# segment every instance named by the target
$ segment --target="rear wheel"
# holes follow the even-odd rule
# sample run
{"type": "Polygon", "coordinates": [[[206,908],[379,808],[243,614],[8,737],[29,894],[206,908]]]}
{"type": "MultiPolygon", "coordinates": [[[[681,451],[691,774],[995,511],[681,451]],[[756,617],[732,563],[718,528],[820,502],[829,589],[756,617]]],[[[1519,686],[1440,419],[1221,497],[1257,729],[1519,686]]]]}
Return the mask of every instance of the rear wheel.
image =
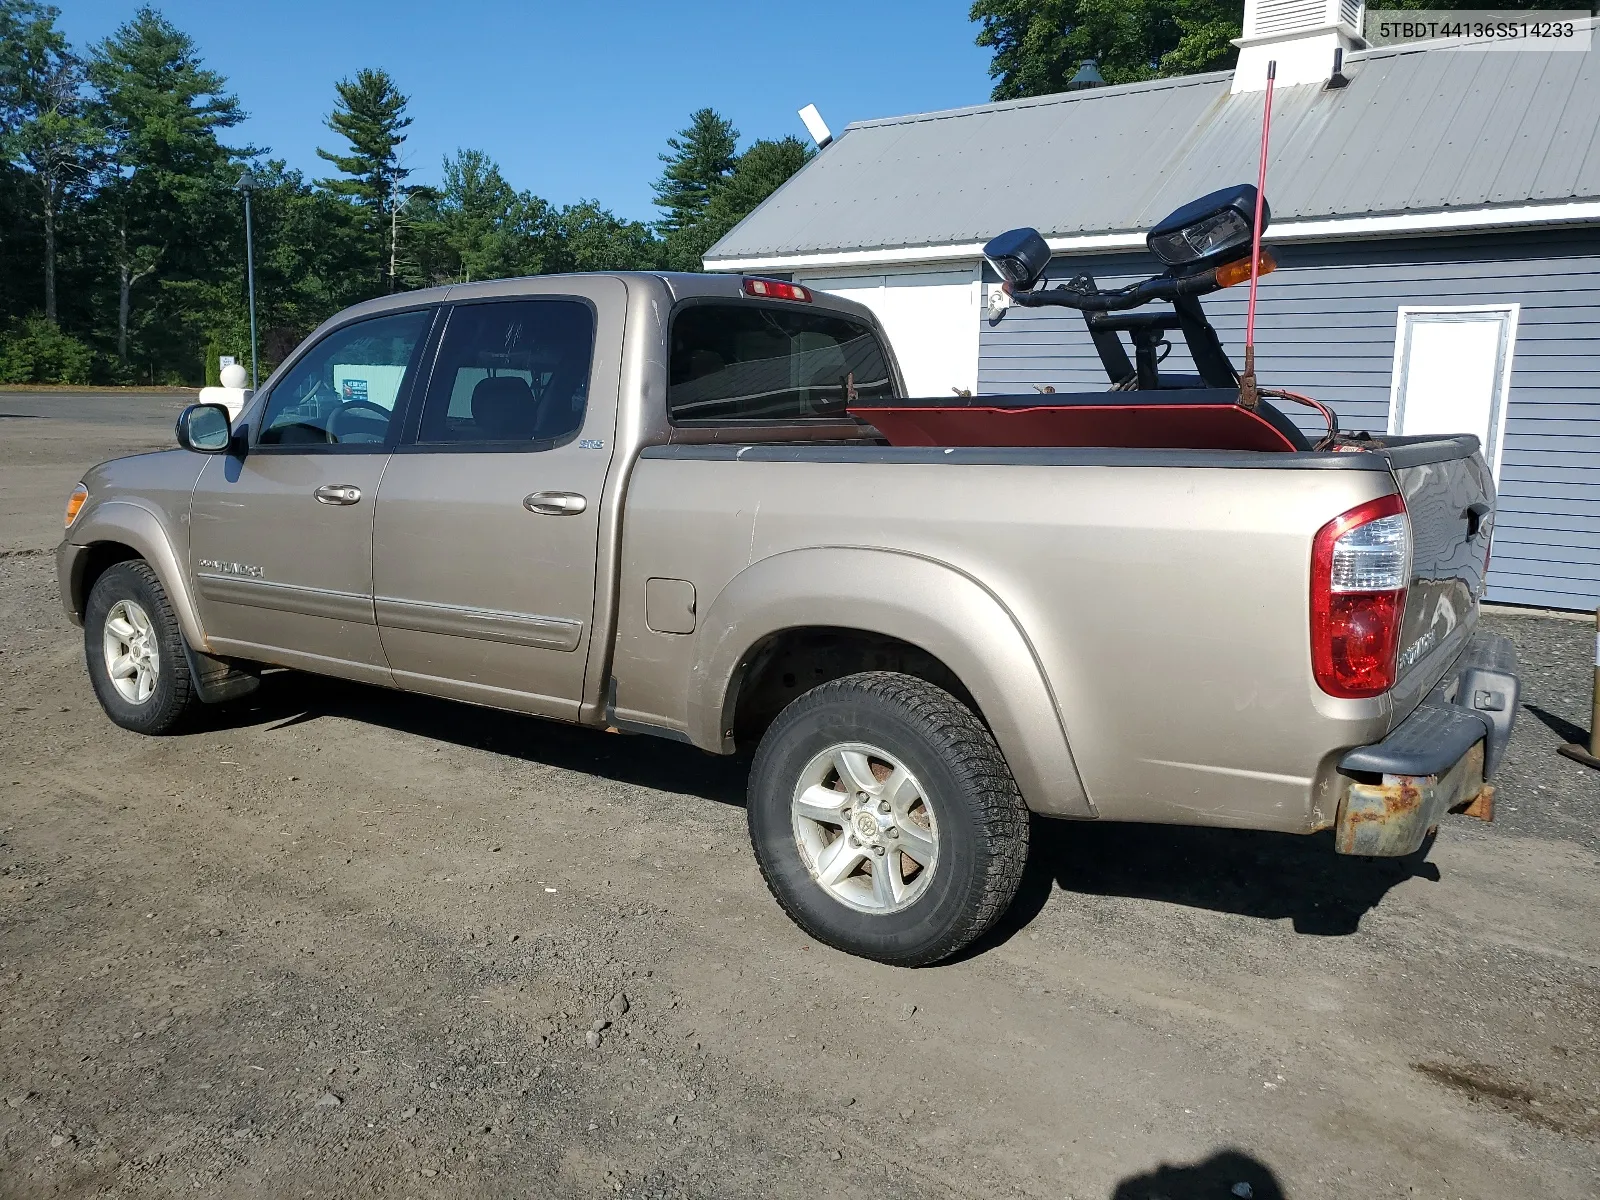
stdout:
{"type": "Polygon", "coordinates": [[[97,578],[86,605],[84,628],[87,666],[94,691],[104,711],[119,727],[157,736],[178,728],[198,702],[180,630],[165,591],[152,569],[141,560],[118,563],[97,578]]]}
{"type": "Polygon", "coordinates": [[[770,890],[795,922],[820,941],[851,953],[898,965],[924,965],[950,956],[979,936],[1003,913],[1015,896],[1027,855],[1028,813],[994,740],[976,716],[949,693],[920,679],[895,673],[870,671],[824,684],[800,697],[778,716],[760,744],[751,776],[748,815],[753,847],[770,890]]]}

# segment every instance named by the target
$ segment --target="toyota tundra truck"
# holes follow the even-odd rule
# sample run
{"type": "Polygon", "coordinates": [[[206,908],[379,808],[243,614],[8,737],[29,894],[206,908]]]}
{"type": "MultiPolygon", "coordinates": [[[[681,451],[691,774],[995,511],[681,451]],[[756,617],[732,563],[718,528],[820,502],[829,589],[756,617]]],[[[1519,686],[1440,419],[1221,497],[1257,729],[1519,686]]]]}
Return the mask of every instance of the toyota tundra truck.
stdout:
{"type": "Polygon", "coordinates": [[[194,405],[179,419],[175,449],[114,460],[89,470],[70,500],[57,566],[65,610],[81,625],[92,688],[113,723],[152,736],[178,730],[199,704],[224,703],[254,688],[264,667],[288,668],[629,734],[675,739],[717,756],[752,751],[747,816],[754,854],[776,901],[814,938],[853,953],[904,966],[937,962],[976,939],[1013,901],[1035,817],[1332,833],[1339,853],[1414,855],[1447,810],[1485,811],[1518,703],[1510,645],[1475,629],[1494,517],[1494,483],[1473,437],[1371,439],[1333,449],[1246,450],[1178,447],[895,445],[851,410],[905,396],[893,350],[868,309],[790,282],[729,276],[616,272],[454,285],[368,301],[331,318],[275,371],[236,420],[218,406],[194,405]]]}

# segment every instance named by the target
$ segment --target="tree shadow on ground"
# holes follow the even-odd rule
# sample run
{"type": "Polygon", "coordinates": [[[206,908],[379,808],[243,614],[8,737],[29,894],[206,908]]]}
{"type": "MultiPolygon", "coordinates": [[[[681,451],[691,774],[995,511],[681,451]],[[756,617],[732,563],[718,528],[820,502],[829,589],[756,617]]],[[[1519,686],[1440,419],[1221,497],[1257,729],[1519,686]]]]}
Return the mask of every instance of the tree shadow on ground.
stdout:
{"type": "Polygon", "coordinates": [[[1272,1170],[1251,1155],[1235,1149],[1225,1149],[1198,1163],[1183,1165],[1163,1164],[1147,1172],[1122,1180],[1111,1194],[1110,1200],[1230,1200],[1233,1196],[1245,1200],[1286,1200],[1286,1194],[1272,1170]]]}
{"type": "Polygon", "coordinates": [[[620,783],[685,794],[742,807],[749,767],[748,759],[707,754],[691,746],[656,737],[610,734],[598,729],[376,687],[289,672],[269,672],[259,691],[244,701],[201,711],[201,729],[264,727],[268,733],[328,717],[340,717],[409,734],[595,776],[620,783]]]}

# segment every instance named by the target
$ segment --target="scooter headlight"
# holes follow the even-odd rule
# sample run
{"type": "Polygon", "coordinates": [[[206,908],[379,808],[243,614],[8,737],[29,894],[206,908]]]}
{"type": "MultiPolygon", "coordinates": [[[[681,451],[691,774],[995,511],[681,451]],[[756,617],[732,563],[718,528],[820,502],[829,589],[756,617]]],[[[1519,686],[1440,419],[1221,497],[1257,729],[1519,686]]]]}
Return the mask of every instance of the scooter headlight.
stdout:
{"type": "MultiPolygon", "coordinates": [[[[1147,236],[1147,244],[1152,253],[1164,263],[1185,273],[1248,255],[1254,232],[1256,189],[1251,185],[1239,185],[1212,193],[1180,208],[1156,225],[1147,236]]],[[[1271,212],[1262,201],[1262,227],[1266,228],[1271,212]]]]}

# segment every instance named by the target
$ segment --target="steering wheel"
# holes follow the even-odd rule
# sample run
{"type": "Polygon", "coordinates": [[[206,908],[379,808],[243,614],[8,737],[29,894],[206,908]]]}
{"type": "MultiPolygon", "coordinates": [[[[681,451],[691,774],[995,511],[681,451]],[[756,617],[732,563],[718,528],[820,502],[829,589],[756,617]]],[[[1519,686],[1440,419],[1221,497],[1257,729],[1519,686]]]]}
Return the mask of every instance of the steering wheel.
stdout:
{"type": "Polygon", "coordinates": [[[392,411],[368,400],[351,400],[343,403],[330,414],[326,424],[327,440],[332,443],[347,443],[382,442],[387,433],[389,423],[392,418],[392,411]],[[340,428],[348,415],[358,410],[365,410],[375,414],[381,422],[381,428],[374,430],[354,431],[349,435],[344,434],[340,428]]]}

